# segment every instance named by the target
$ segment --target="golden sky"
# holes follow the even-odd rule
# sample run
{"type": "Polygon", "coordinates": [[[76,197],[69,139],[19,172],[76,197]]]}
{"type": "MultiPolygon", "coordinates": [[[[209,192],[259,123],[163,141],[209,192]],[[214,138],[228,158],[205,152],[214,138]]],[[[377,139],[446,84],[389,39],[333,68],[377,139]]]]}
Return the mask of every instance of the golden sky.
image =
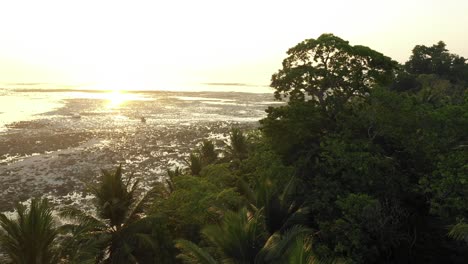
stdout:
{"type": "Polygon", "coordinates": [[[102,85],[141,88],[153,88],[170,83],[183,83],[228,82],[259,84],[268,84],[272,73],[279,69],[287,49],[307,38],[315,38],[324,33],[333,33],[355,44],[366,45],[401,62],[407,60],[413,47],[417,44],[431,45],[442,39],[446,42],[450,51],[468,58],[468,0],[462,0],[397,0],[389,1],[365,0],[289,1],[221,0],[153,1],[53,0],[27,1],[16,0],[0,2],[0,82],[98,83],[102,85]]]}

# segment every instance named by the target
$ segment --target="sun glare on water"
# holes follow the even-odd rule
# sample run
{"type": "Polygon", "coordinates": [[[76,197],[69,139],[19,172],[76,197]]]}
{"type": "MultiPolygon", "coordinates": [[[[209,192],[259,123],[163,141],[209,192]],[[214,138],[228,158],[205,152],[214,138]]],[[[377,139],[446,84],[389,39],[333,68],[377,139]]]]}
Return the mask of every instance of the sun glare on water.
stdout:
{"type": "Polygon", "coordinates": [[[122,92],[118,90],[116,90],[114,91],[110,92],[106,95],[107,101],[108,99],[107,108],[117,108],[124,104],[125,102],[129,100],[126,93],[122,92]]]}

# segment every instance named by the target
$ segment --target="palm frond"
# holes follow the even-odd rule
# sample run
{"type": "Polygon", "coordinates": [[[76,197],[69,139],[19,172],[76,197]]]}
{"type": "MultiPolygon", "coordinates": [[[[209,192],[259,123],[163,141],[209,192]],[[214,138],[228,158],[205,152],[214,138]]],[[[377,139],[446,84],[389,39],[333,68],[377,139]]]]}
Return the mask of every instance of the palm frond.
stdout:
{"type": "Polygon", "coordinates": [[[285,220],[281,229],[279,230],[282,232],[286,229],[298,225],[302,225],[306,223],[307,223],[310,212],[310,209],[307,207],[301,207],[297,210],[293,209],[289,209],[291,210],[288,215],[287,219],[285,220]]]}
{"type": "Polygon", "coordinates": [[[311,247],[309,244],[307,238],[306,240],[304,236],[298,236],[296,239],[296,244],[292,246],[292,247],[289,254],[287,262],[290,264],[315,264],[314,256],[313,256],[311,251],[311,247]]]}
{"type": "Polygon", "coordinates": [[[108,248],[108,245],[112,239],[110,234],[106,232],[102,232],[98,233],[94,232],[89,232],[85,229],[80,229],[80,226],[72,226],[74,227],[69,234],[62,238],[61,242],[62,248],[61,252],[62,258],[67,260],[71,263],[82,263],[86,264],[97,263],[101,263],[105,256],[108,248]]]}
{"type": "Polygon", "coordinates": [[[283,258],[296,242],[298,237],[303,236],[312,232],[311,230],[302,226],[294,226],[282,234],[277,232],[270,237],[267,241],[262,249],[257,256],[258,259],[263,259],[264,262],[270,263],[275,261],[279,261],[283,258]]]}
{"type": "Polygon", "coordinates": [[[215,163],[218,157],[217,153],[216,153],[214,144],[210,141],[208,140],[204,140],[199,150],[200,156],[202,163],[204,166],[215,163]]]}
{"type": "Polygon", "coordinates": [[[292,247],[289,252],[287,256],[287,263],[292,264],[330,264],[339,263],[339,262],[332,260],[318,258],[314,253],[312,249],[311,237],[306,235],[299,235],[296,239],[296,243],[292,247]]]}
{"type": "Polygon", "coordinates": [[[147,248],[151,249],[156,247],[157,245],[155,242],[155,241],[151,234],[139,233],[135,233],[134,236],[138,246],[138,248],[147,248]]]}
{"type": "Polygon", "coordinates": [[[218,262],[207,252],[201,248],[197,245],[187,240],[179,239],[181,240],[176,240],[175,248],[176,247],[182,252],[176,257],[186,263],[192,264],[218,264],[218,262]]]}
{"type": "Polygon", "coordinates": [[[219,225],[212,225],[205,227],[202,231],[203,235],[218,248],[222,251],[226,258],[234,261],[235,262],[244,262],[253,259],[258,252],[262,247],[265,241],[265,231],[263,223],[262,213],[260,210],[254,214],[250,213],[245,207],[237,212],[228,211],[225,215],[221,224],[219,225]]]}
{"type": "Polygon", "coordinates": [[[56,261],[57,255],[55,248],[55,244],[58,233],[55,227],[52,215],[52,209],[49,205],[47,199],[32,199],[29,208],[20,204],[16,205],[17,215],[17,219],[10,219],[3,214],[0,214],[0,225],[4,231],[0,233],[0,248],[16,263],[49,263],[56,261]]]}
{"type": "Polygon", "coordinates": [[[134,200],[134,193],[138,182],[135,182],[131,187],[129,181],[125,182],[122,179],[122,169],[120,165],[113,173],[102,169],[102,175],[100,184],[91,188],[91,190],[96,197],[96,204],[99,217],[105,219],[109,220],[112,226],[120,226],[123,224],[126,215],[130,206],[134,200]]]}
{"type": "MultiPolygon", "coordinates": [[[[101,229],[106,228],[107,224],[107,223],[93,216],[82,211],[81,210],[71,206],[70,206],[62,208],[59,212],[59,216],[63,218],[75,221],[80,224],[79,225],[92,227],[97,229],[101,229]]],[[[65,225],[64,228],[67,228],[68,225],[65,225]]],[[[72,225],[75,226],[77,225],[72,225]]]]}
{"type": "Polygon", "coordinates": [[[174,182],[174,178],[178,177],[178,176],[182,175],[182,170],[178,167],[174,168],[176,169],[170,170],[172,169],[167,169],[167,176],[168,176],[166,180],[165,181],[169,190],[169,193],[172,193],[175,189],[174,182]]]}
{"type": "Polygon", "coordinates": [[[461,222],[452,227],[448,235],[450,235],[448,236],[457,240],[463,240],[467,238],[468,236],[468,224],[463,222],[461,222]]]}
{"type": "Polygon", "coordinates": [[[234,159],[237,159],[242,160],[246,158],[248,154],[248,149],[247,138],[239,128],[232,128],[230,134],[230,144],[227,145],[228,154],[234,159]]]}
{"type": "Polygon", "coordinates": [[[195,153],[191,153],[189,157],[189,161],[186,161],[187,165],[188,163],[189,168],[188,168],[190,173],[194,176],[198,176],[200,173],[203,167],[202,162],[200,155],[195,153]]]}
{"type": "Polygon", "coordinates": [[[237,184],[237,188],[241,194],[245,197],[248,203],[249,210],[252,210],[253,208],[257,208],[257,201],[256,194],[252,188],[251,189],[249,185],[247,182],[240,178],[238,178],[237,184]]]}
{"type": "Polygon", "coordinates": [[[147,216],[147,217],[142,218],[129,222],[125,225],[123,227],[120,231],[123,235],[128,236],[132,236],[132,235],[150,230],[153,226],[159,219],[156,217],[151,216],[147,216]]]}
{"type": "Polygon", "coordinates": [[[287,263],[290,264],[344,264],[347,262],[342,259],[338,258],[326,258],[317,256],[313,250],[312,244],[313,240],[311,235],[306,234],[301,234],[296,237],[296,243],[293,244],[291,249],[287,252],[287,263]]]}
{"type": "Polygon", "coordinates": [[[163,186],[164,185],[159,183],[154,186],[141,197],[138,201],[138,202],[131,204],[126,216],[125,219],[124,225],[128,225],[129,223],[138,219],[139,219],[138,215],[143,212],[144,209],[150,204],[151,200],[160,198],[168,196],[166,188],[163,186]]]}

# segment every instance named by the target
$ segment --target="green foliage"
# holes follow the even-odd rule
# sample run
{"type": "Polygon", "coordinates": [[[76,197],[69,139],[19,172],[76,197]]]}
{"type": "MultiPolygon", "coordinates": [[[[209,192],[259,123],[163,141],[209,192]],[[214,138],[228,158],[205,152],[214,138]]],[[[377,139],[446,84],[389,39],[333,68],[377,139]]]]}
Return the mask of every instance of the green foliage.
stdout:
{"type": "Polygon", "coordinates": [[[0,225],[3,230],[0,230],[0,250],[7,255],[13,263],[30,264],[48,264],[57,263],[58,257],[56,245],[58,232],[55,227],[51,208],[46,199],[39,200],[35,198],[31,200],[29,208],[21,204],[16,205],[17,219],[11,219],[0,213],[0,225]]]}
{"type": "Polygon", "coordinates": [[[186,240],[180,239],[181,240],[177,240],[175,246],[182,252],[176,257],[181,260],[185,263],[202,264],[215,264],[219,263],[207,252],[203,249],[199,247],[195,244],[191,242],[186,240]]]}
{"type": "Polygon", "coordinates": [[[104,170],[101,182],[91,190],[96,197],[96,206],[100,219],[72,207],[65,208],[61,212],[61,216],[75,221],[76,222],[61,228],[72,233],[67,243],[74,248],[68,252],[67,258],[74,259],[78,262],[92,261],[98,263],[137,263],[158,260],[163,263],[171,263],[173,255],[172,248],[166,226],[166,220],[155,215],[146,217],[143,212],[155,197],[164,195],[165,188],[159,185],[139,197],[136,196],[137,182],[132,184],[130,179],[123,181],[121,166],[113,174],[104,170]]]}
{"type": "Polygon", "coordinates": [[[320,261],[316,261],[315,256],[311,253],[313,253],[312,244],[310,240],[303,236],[298,236],[300,237],[296,238],[296,242],[292,248],[288,259],[285,263],[292,264],[310,264],[321,263],[320,261]]]}
{"type": "Polygon", "coordinates": [[[199,233],[204,225],[217,222],[220,217],[222,211],[239,209],[242,203],[242,199],[236,191],[234,177],[226,165],[213,165],[205,167],[201,172],[199,177],[195,177],[188,175],[181,175],[173,179],[174,189],[172,193],[165,199],[156,200],[151,209],[156,213],[160,213],[164,215],[168,218],[168,227],[175,238],[183,238],[198,242],[200,238],[199,233]]]}
{"type": "Polygon", "coordinates": [[[172,169],[167,169],[167,178],[165,181],[167,185],[169,192],[173,192],[174,190],[174,178],[179,176],[182,175],[182,170],[178,167],[174,168],[176,169],[170,170],[172,169]]]}
{"type": "Polygon", "coordinates": [[[200,155],[201,161],[204,166],[215,163],[218,157],[217,153],[216,153],[214,145],[211,141],[205,140],[204,140],[200,148],[200,155]]]}
{"type": "Polygon", "coordinates": [[[189,157],[189,161],[187,162],[189,166],[189,173],[194,176],[198,176],[200,173],[202,169],[202,160],[199,154],[193,153],[191,153],[189,157]]]}
{"type": "Polygon", "coordinates": [[[294,202],[305,201],[310,212],[307,226],[320,231],[320,238],[314,245],[316,255],[341,257],[355,263],[382,262],[416,262],[425,260],[442,261],[441,255],[468,255],[446,237],[445,227],[456,219],[468,217],[464,182],[468,154],[466,148],[468,124],[467,89],[466,81],[468,77],[465,60],[446,51],[443,43],[428,49],[416,47],[410,61],[406,65],[407,72],[382,54],[363,47],[350,46],[347,42],[327,33],[316,40],[307,40],[290,49],[281,70],[271,78],[276,98],[289,97],[288,105],[267,109],[268,117],[260,121],[265,139],[284,162],[294,168],[295,175],[306,191],[295,194],[294,202]]]}
{"type": "Polygon", "coordinates": [[[399,229],[399,222],[406,216],[397,208],[386,205],[387,209],[377,200],[365,194],[351,194],[346,197],[338,199],[336,203],[341,213],[341,217],[336,220],[331,227],[331,231],[336,240],[334,249],[336,253],[351,259],[357,263],[365,262],[369,261],[374,262],[379,262],[380,255],[390,252],[391,248],[397,246],[402,238],[399,229]]]}
{"type": "Polygon", "coordinates": [[[454,226],[450,229],[449,236],[455,239],[460,240],[467,240],[468,238],[468,224],[467,224],[463,222],[459,222],[454,226]]]}
{"type": "Polygon", "coordinates": [[[389,83],[392,79],[394,70],[397,64],[389,58],[367,47],[361,46],[352,46],[346,41],[331,34],[322,34],[318,39],[307,39],[287,51],[288,56],[283,62],[283,68],[272,76],[271,86],[276,89],[275,94],[276,98],[289,97],[290,101],[304,101],[309,99],[318,103],[322,109],[338,107],[354,96],[365,96],[375,84],[382,84],[389,83]]]}
{"type": "MultiPolygon", "coordinates": [[[[289,252],[289,246],[295,243],[295,236],[303,233],[293,226],[306,221],[307,210],[299,204],[295,204],[292,198],[296,192],[296,185],[291,182],[285,185],[276,186],[275,184],[284,181],[278,175],[266,173],[263,179],[254,178],[253,189],[248,186],[249,184],[233,175],[228,164],[206,166],[198,177],[183,176],[175,179],[176,190],[156,208],[163,211],[175,219],[187,219],[188,223],[177,223],[174,228],[175,232],[179,231],[179,237],[186,237],[201,242],[206,241],[214,247],[203,249],[192,243],[177,241],[176,246],[183,251],[178,257],[188,263],[209,263],[214,259],[230,262],[239,263],[280,263],[284,259],[281,252],[289,252]],[[229,188],[231,185],[241,183],[240,189],[244,196],[240,197],[235,188],[229,188]],[[249,206],[249,210],[245,209],[237,210],[245,201],[249,206]],[[205,239],[197,238],[196,233],[200,231],[205,239]],[[276,176],[275,181],[268,180],[268,176],[276,176]],[[201,229],[204,223],[213,223],[201,229]],[[180,206],[169,211],[168,205],[171,207],[180,206]],[[178,227],[186,228],[181,233],[178,227]],[[211,193],[217,193],[215,199],[211,193]],[[266,240],[271,242],[265,244],[266,240]]],[[[263,154],[252,154],[257,158],[250,160],[246,160],[247,167],[240,170],[254,167],[254,161],[268,162],[263,158],[275,156],[271,152],[263,154]]],[[[259,166],[267,166],[260,163],[259,166]]]]}
{"type": "MultiPolygon", "coordinates": [[[[351,139],[347,138],[342,135],[329,135],[331,136],[323,137],[317,158],[312,165],[316,170],[315,179],[318,185],[320,180],[328,181],[328,184],[332,183],[340,186],[335,194],[344,194],[349,191],[375,193],[380,196],[385,196],[389,199],[392,195],[396,196],[400,194],[398,189],[403,184],[407,184],[406,179],[392,174],[392,170],[394,170],[394,161],[386,157],[382,150],[374,146],[367,140],[351,139]]],[[[329,188],[319,191],[320,193],[331,190],[327,189],[329,188]]]]}
{"type": "Polygon", "coordinates": [[[303,156],[316,150],[319,144],[318,139],[323,132],[326,131],[329,125],[323,117],[320,109],[310,102],[292,102],[287,106],[283,106],[276,108],[271,107],[267,109],[268,117],[259,121],[262,125],[261,129],[266,136],[266,140],[270,143],[272,147],[288,165],[299,160],[303,156]]]}
{"type": "Polygon", "coordinates": [[[251,152],[248,158],[244,160],[238,172],[240,176],[237,185],[240,191],[244,196],[247,201],[247,205],[249,209],[253,213],[258,210],[262,210],[265,220],[266,228],[269,234],[273,234],[277,231],[283,231],[295,224],[303,224],[307,215],[308,211],[300,197],[304,190],[301,186],[303,182],[299,181],[296,177],[292,177],[293,173],[292,168],[283,165],[278,155],[271,151],[270,146],[262,146],[260,142],[255,151],[251,152]]]}
{"type": "Polygon", "coordinates": [[[289,182],[284,185],[276,185],[268,178],[259,178],[253,190],[249,189],[245,182],[240,182],[241,189],[249,202],[250,208],[253,208],[252,212],[261,211],[264,216],[266,232],[271,235],[277,232],[283,232],[296,225],[301,225],[307,223],[309,210],[300,199],[299,196],[302,192],[299,181],[292,177],[289,182]]]}
{"type": "Polygon", "coordinates": [[[227,261],[231,261],[235,263],[253,263],[253,261],[267,239],[264,232],[262,215],[259,213],[252,215],[244,208],[237,213],[229,211],[225,213],[222,224],[216,225],[209,225],[202,230],[203,235],[213,244],[219,249],[227,261]]]}
{"type": "Polygon", "coordinates": [[[307,234],[299,234],[295,239],[295,243],[289,246],[288,251],[286,255],[287,258],[280,263],[297,264],[343,264],[348,262],[343,259],[336,258],[332,258],[320,257],[314,252],[313,244],[313,240],[311,236],[307,234]]]}
{"type": "Polygon", "coordinates": [[[111,226],[118,226],[122,224],[124,220],[126,212],[134,200],[134,193],[138,183],[137,181],[131,184],[131,178],[129,178],[124,182],[122,178],[122,170],[120,165],[114,173],[102,169],[102,174],[101,183],[96,186],[90,186],[91,191],[96,197],[96,206],[100,218],[109,220],[111,226]]]}
{"type": "Polygon", "coordinates": [[[431,211],[437,214],[449,218],[468,217],[468,156],[465,149],[458,149],[442,157],[432,175],[421,179],[421,183],[425,189],[426,192],[432,194],[431,203],[431,211]]]}
{"type": "Polygon", "coordinates": [[[182,252],[178,257],[186,263],[217,263],[212,256],[216,256],[219,261],[223,263],[283,263],[299,258],[308,263],[323,263],[315,261],[318,260],[313,253],[310,242],[311,236],[311,230],[298,225],[294,226],[282,233],[276,232],[269,237],[263,222],[263,211],[259,210],[253,213],[244,208],[237,212],[227,211],[224,216],[221,223],[207,226],[201,231],[210,244],[214,246],[212,249],[214,255],[209,254],[207,249],[203,249],[192,243],[184,240],[178,240],[176,245],[182,252]]]}
{"type": "Polygon", "coordinates": [[[233,159],[242,160],[246,158],[248,154],[248,146],[247,139],[243,132],[240,129],[236,128],[232,128],[230,133],[229,136],[229,143],[227,147],[229,156],[233,159]]]}
{"type": "Polygon", "coordinates": [[[455,82],[459,81],[468,82],[468,64],[466,64],[466,59],[457,55],[449,53],[444,42],[441,41],[430,47],[422,45],[418,45],[414,48],[410,60],[405,65],[406,70],[410,73],[415,74],[436,74],[445,79],[455,82]]]}
{"type": "MultiPolygon", "coordinates": [[[[218,155],[215,150],[215,148],[212,142],[207,140],[204,140],[199,148],[189,155],[189,160],[185,162],[188,164],[187,172],[194,176],[199,176],[203,168],[208,165],[213,164],[217,161],[218,155]]],[[[171,177],[176,174],[179,175],[180,173],[177,167],[176,171],[168,171],[169,177],[171,177]]]]}
{"type": "Polygon", "coordinates": [[[230,188],[235,186],[237,178],[230,169],[228,164],[225,163],[223,164],[210,165],[203,168],[201,172],[201,177],[205,178],[209,182],[215,185],[220,189],[230,188]]]}
{"type": "Polygon", "coordinates": [[[451,98],[455,98],[452,93],[457,89],[451,89],[453,88],[451,84],[448,80],[438,78],[436,75],[418,75],[417,81],[421,84],[421,88],[418,92],[417,98],[423,103],[428,103],[436,105],[442,105],[448,103],[451,98]]]}
{"type": "Polygon", "coordinates": [[[313,254],[312,247],[309,245],[311,236],[311,230],[297,224],[282,234],[278,232],[270,236],[261,250],[256,257],[256,263],[297,263],[304,262],[313,263],[314,256],[313,254]],[[307,238],[308,242],[304,242],[307,238]],[[298,262],[290,262],[293,260],[298,262]]]}
{"type": "Polygon", "coordinates": [[[279,155],[273,151],[270,145],[262,139],[262,142],[256,142],[259,143],[255,146],[255,150],[250,153],[247,159],[243,160],[238,172],[249,185],[255,186],[259,179],[269,179],[274,186],[285,186],[290,180],[292,174],[293,176],[293,167],[284,165],[279,155]]]}

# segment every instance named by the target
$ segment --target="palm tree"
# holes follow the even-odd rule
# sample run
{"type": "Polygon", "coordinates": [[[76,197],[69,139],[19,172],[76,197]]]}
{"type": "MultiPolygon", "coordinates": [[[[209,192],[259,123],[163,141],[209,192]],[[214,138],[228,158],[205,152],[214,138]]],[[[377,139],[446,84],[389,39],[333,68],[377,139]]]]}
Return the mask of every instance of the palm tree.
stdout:
{"type": "Polygon", "coordinates": [[[215,163],[218,157],[217,153],[216,152],[214,144],[210,141],[208,140],[204,140],[199,150],[201,159],[203,166],[204,166],[215,163]]]}
{"type": "Polygon", "coordinates": [[[275,184],[267,177],[256,179],[253,189],[248,183],[239,178],[239,190],[244,196],[247,202],[247,207],[237,212],[228,211],[220,224],[207,226],[202,231],[203,236],[216,250],[219,261],[210,255],[207,250],[187,240],[178,240],[176,246],[181,252],[177,257],[187,263],[202,263],[206,264],[221,263],[293,263],[301,261],[297,263],[323,263],[314,256],[311,245],[312,231],[302,225],[307,223],[309,211],[302,201],[296,198],[301,185],[295,178],[291,178],[288,184],[279,186],[275,184]]]}
{"type": "Polygon", "coordinates": [[[282,186],[275,184],[267,177],[256,179],[253,189],[249,185],[249,184],[240,178],[238,180],[238,189],[244,196],[248,202],[247,206],[251,212],[262,210],[264,215],[266,228],[270,236],[271,235],[278,231],[282,232],[290,228],[295,225],[307,225],[309,210],[305,203],[305,202],[298,199],[298,195],[301,191],[301,183],[293,176],[286,185],[282,186]]]}
{"type": "Polygon", "coordinates": [[[52,213],[52,209],[49,205],[47,199],[32,199],[29,209],[21,204],[16,205],[17,219],[11,219],[0,213],[0,225],[3,229],[0,233],[0,246],[3,252],[10,258],[13,263],[38,264],[57,263],[57,249],[55,245],[58,233],[54,225],[52,213]]]}
{"type": "MultiPolygon", "coordinates": [[[[314,260],[311,247],[302,247],[298,249],[292,250],[296,244],[296,238],[307,236],[309,242],[311,238],[311,230],[302,226],[307,223],[309,211],[307,207],[296,197],[300,184],[294,177],[284,186],[277,186],[267,177],[258,179],[253,189],[244,181],[239,178],[239,188],[248,202],[247,207],[236,213],[232,212],[226,213],[221,224],[208,226],[202,232],[209,242],[222,252],[225,261],[239,263],[287,263],[285,256],[301,254],[304,259],[314,260]]],[[[178,257],[186,261],[195,259],[199,262],[208,263],[202,254],[203,249],[195,247],[179,240],[176,246],[184,252],[178,257]]]]}
{"type": "Polygon", "coordinates": [[[226,260],[235,262],[236,263],[252,263],[259,251],[261,250],[267,239],[263,223],[263,217],[260,211],[253,215],[245,208],[244,208],[237,212],[228,211],[224,216],[223,221],[220,225],[211,225],[206,227],[202,230],[202,234],[214,245],[221,251],[226,260]]]}
{"type": "Polygon", "coordinates": [[[199,176],[202,169],[202,160],[199,154],[195,153],[191,153],[189,157],[189,161],[186,161],[189,167],[188,166],[188,171],[191,175],[195,176],[199,176]]]}
{"type": "Polygon", "coordinates": [[[175,169],[167,169],[167,176],[168,176],[165,181],[166,184],[168,189],[169,193],[171,193],[175,190],[174,181],[175,178],[182,175],[182,170],[178,167],[173,168],[175,169]]]}
{"type": "Polygon", "coordinates": [[[161,219],[155,216],[144,216],[143,211],[154,196],[164,193],[164,186],[158,185],[136,200],[137,180],[132,183],[132,179],[123,180],[121,166],[113,173],[103,170],[101,182],[95,187],[89,187],[96,198],[97,218],[74,207],[65,208],[61,212],[61,216],[74,220],[74,224],[67,225],[63,228],[72,234],[69,240],[74,249],[68,257],[74,258],[79,262],[91,260],[96,263],[141,263],[155,258],[154,254],[164,248],[163,253],[171,252],[172,245],[164,245],[164,240],[158,239],[158,235],[164,232],[161,219]]]}
{"type": "Polygon", "coordinates": [[[233,159],[242,160],[246,158],[248,154],[248,148],[247,139],[241,130],[237,128],[232,128],[230,134],[230,141],[227,147],[228,149],[228,155],[233,159]]]}
{"type": "MultiPolygon", "coordinates": [[[[257,254],[262,248],[266,240],[261,213],[252,216],[247,209],[243,208],[238,212],[229,211],[225,213],[223,220],[219,225],[209,225],[202,230],[202,233],[205,237],[219,252],[222,257],[222,263],[253,263],[257,254]]],[[[204,263],[208,264],[219,263],[205,250],[190,242],[185,240],[177,240],[176,246],[183,252],[177,257],[188,263],[204,263]]]]}
{"type": "Polygon", "coordinates": [[[216,264],[219,263],[237,263],[241,264],[246,263],[294,263],[295,260],[301,259],[304,261],[298,263],[316,263],[312,250],[311,246],[304,246],[307,242],[306,238],[310,239],[310,230],[301,226],[294,226],[283,233],[277,232],[268,238],[263,221],[262,211],[252,215],[247,209],[243,208],[238,212],[227,212],[221,224],[208,226],[203,229],[202,233],[208,241],[214,246],[220,256],[220,261],[216,260],[207,250],[187,240],[176,240],[176,246],[181,252],[177,257],[186,263],[216,264]]]}

